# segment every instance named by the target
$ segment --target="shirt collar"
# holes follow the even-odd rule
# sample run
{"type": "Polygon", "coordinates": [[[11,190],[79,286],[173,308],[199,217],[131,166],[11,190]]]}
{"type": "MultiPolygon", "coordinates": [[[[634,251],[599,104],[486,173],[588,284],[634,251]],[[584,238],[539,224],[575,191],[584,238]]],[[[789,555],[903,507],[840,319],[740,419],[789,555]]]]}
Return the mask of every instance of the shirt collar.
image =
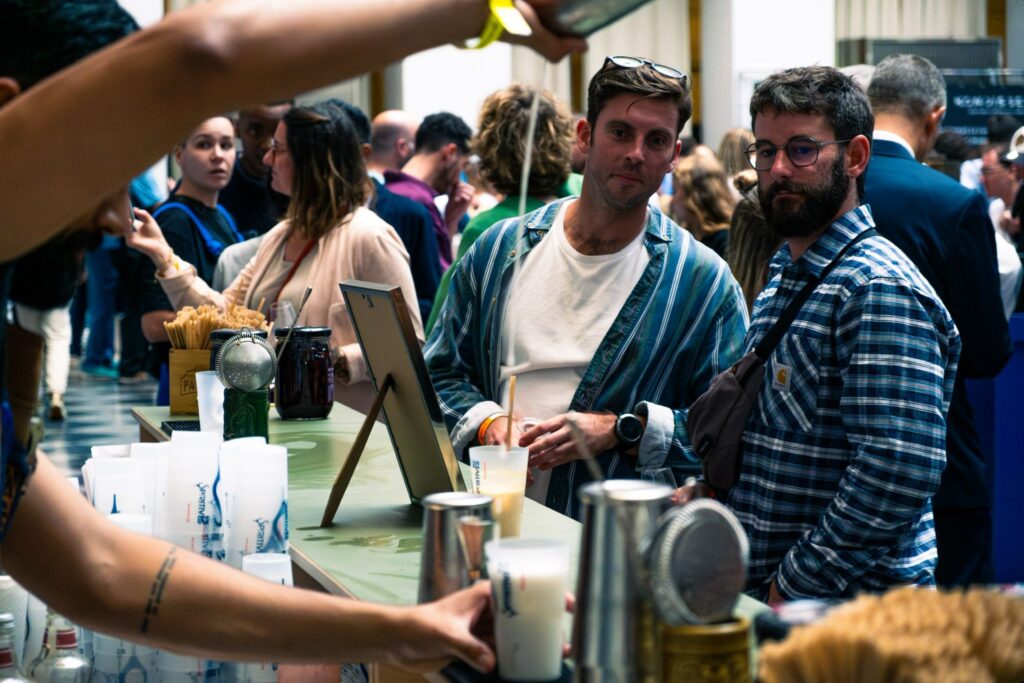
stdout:
{"type": "Polygon", "coordinates": [[[890,131],[875,129],[872,136],[873,140],[881,140],[895,143],[901,146],[909,153],[911,157],[916,159],[916,157],[913,149],[907,140],[901,136],[890,131]]]}
{"type": "Polygon", "coordinates": [[[785,243],[771,259],[769,268],[771,277],[775,276],[779,271],[791,265],[813,276],[818,276],[825,267],[834,260],[841,250],[859,234],[875,225],[869,205],[859,205],[833,222],[811,246],[796,261],[792,261],[789,245],[785,243]]]}

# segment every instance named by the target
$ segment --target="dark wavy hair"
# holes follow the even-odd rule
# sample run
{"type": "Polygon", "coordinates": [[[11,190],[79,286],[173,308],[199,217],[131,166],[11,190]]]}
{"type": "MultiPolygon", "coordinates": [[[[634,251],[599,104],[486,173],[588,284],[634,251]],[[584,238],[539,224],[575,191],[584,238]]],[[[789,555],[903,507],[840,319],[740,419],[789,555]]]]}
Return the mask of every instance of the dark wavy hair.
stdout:
{"type": "Polygon", "coordinates": [[[676,105],[678,112],[676,131],[677,137],[692,114],[692,101],[687,83],[679,80],[661,75],[647,64],[634,68],[624,68],[611,65],[598,71],[591,80],[588,87],[588,97],[587,120],[592,128],[596,125],[599,114],[612,98],[624,93],[646,98],[663,98],[673,101],[676,105]]]}
{"type": "Polygon", "coordinates": [[[521,171],[526,151],[525,144],[532,101],[535,94],[539,96],[538,116],[532,153],[527,195],[541,198],[556,195],[570,173],[570,159],[573,140],[572,117],[567,107],[550,92],[515,83],[508,87],[493,93],[486,98],[481,109],[477,135],[472,142],[472,150],[479,156],[482,177],[498,192],[508,195],[519,195],[521,171]]]}
{"type": "MultiPolygon", "coordinates": [[[[772,74],[757,86],[750,102],[751,130],[755,129],[757,115],[770,110],[778,113],[822,115],[835,133],[835,140],[848,140],[863,134],[870,143],[873,134],[874,118],[867,96],[852,78],[832,67],[818,66],[792,68],[772,74]]],[[[856,180],[858,198],[862,200],[864,195],[865,174],[861,174],[856,180]]],[[[840,148],[845,154],[845,147],[840,148]]]]}
{"type": "Polygon", "coordinates": [[[137,30],[139,26],[131,16],[114,0],[0,0],[0,75],[14,77],[24,90],[60,70],[137,30]]]}
{"type": "Polygon", "coordinates": [[[318,239],[345,221],[365,200],[367,175],[358,135],[348,115],[337,105],[328,101],[309,106],[293,107],[283,118],[287,133],[288,150],[292,157],[294,172],[292,192],[287,215],[293,227],[311,239],[318,239]]]}

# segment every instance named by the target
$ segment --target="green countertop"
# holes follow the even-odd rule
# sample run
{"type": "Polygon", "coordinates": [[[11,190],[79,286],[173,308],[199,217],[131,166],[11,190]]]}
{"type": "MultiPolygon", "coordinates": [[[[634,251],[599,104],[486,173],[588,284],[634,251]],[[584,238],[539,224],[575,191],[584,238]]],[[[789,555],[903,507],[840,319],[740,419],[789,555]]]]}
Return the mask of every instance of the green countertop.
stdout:
{"type": "MultiPolygon", "coordinates": [[[[295,563],[329,592],[381,603],[408,605],[416,603],[422,538],[422,511],[409,500],[385,425],[376,424],[331,528],[321,529],[319,525],[331,487],[362,422],[362,415],[337,403],[328,419],[317,421],[281,421],[271,409],[270,442],[289,448],[289,517],[291,554],[295,563]]],[[[530,500],[525,500],[522,527],[523,537],[564,539],[572,549],[571,586],[575,586],[581,524],[530,500]]],[[[158,431],[161,421],[171,419],[166,408],[139,408],[132,410],[139,422],[158,431]]],[[[768,608],[762,603],[742,595],[735,613],[751,617],[768,608]]]]}

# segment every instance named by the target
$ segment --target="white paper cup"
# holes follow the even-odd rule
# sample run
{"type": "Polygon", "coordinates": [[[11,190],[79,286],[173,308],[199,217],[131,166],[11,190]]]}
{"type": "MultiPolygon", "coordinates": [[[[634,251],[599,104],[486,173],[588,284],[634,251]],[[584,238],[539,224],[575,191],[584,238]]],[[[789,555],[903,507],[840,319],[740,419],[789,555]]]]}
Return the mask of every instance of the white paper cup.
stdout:
{"type": "Polygon", "coordinates": [[[552,540],[511,539],[489,541],[485,549],[494,602],[498,672],[503,679],[522,681],[552,681],[561,676],[563,640],[562,624],[569,569],[569,548],[567,542],[552,540]]]}
{"type": "Polygon", "coordinates": [[[259,553],[243,555],[241,565],[242,571],[249,574],[280,585],[293,586],[292,562],[288,553],[259,553]]]}
{"type": "Polygon", "coordinates": [[[103,514],[110,514],[118,512],[137,513],[146,513],[146,502],[144,478],[144,466],[141,461],[130,458],[105,458],[89,460],[89,465],[91,502],[95,508],[103,514]]]}
{"type": "Polygon", "coordinates": [[[470,463],[473,470],[472,479],[473,492],[491,496],[493,500],[492,509],[494,518],[500,526],[500,531],[503,538],[520,536],[521,520],[526,484],[526,475],[528,463],[528,449],[519,447],[507,449],[503,446],[479,446],[470,448],[470,463]]]}
{"type": "Polygon", "coordinates": [[[125,530],[144,535],[151,536],[153,532],[153,521],[151,515],[124,513],[113,514],[107,515],[107,519],[125,530]]]}
{"type": "Polygon", "coordinates": [[[270,552],[285,553],[288,548],[288,512],[286,492],[286,485],[267,480],[246,479],[240,483],[236,493],[230,496],[226,519],[225,546],[228,563],[241,569],[242,558],[245,554],[270,552]]]}
{"type": "Polygon", "coordinates": [[[224,386],[220,381],[215,371],[201,371],[195,373],[196,377],[197,398],[200,427],[201,432],[211,432],[223,434],[224,412],[224,386]]]}

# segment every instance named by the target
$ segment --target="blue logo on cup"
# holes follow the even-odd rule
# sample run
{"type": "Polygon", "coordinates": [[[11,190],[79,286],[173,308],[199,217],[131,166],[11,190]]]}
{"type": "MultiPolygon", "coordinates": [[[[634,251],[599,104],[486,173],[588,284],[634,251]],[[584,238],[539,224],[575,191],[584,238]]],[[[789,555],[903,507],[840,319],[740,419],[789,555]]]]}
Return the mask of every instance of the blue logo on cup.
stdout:
{"type": "Polygon", "coordinates": [[[506,616],[511,617],[515,617],[519,614],[514,607],[513,602],[513,588],[511,575],[507,572],[502,571],[501,580],[502,601],[501,609],[501,613],[506,616]]]}

